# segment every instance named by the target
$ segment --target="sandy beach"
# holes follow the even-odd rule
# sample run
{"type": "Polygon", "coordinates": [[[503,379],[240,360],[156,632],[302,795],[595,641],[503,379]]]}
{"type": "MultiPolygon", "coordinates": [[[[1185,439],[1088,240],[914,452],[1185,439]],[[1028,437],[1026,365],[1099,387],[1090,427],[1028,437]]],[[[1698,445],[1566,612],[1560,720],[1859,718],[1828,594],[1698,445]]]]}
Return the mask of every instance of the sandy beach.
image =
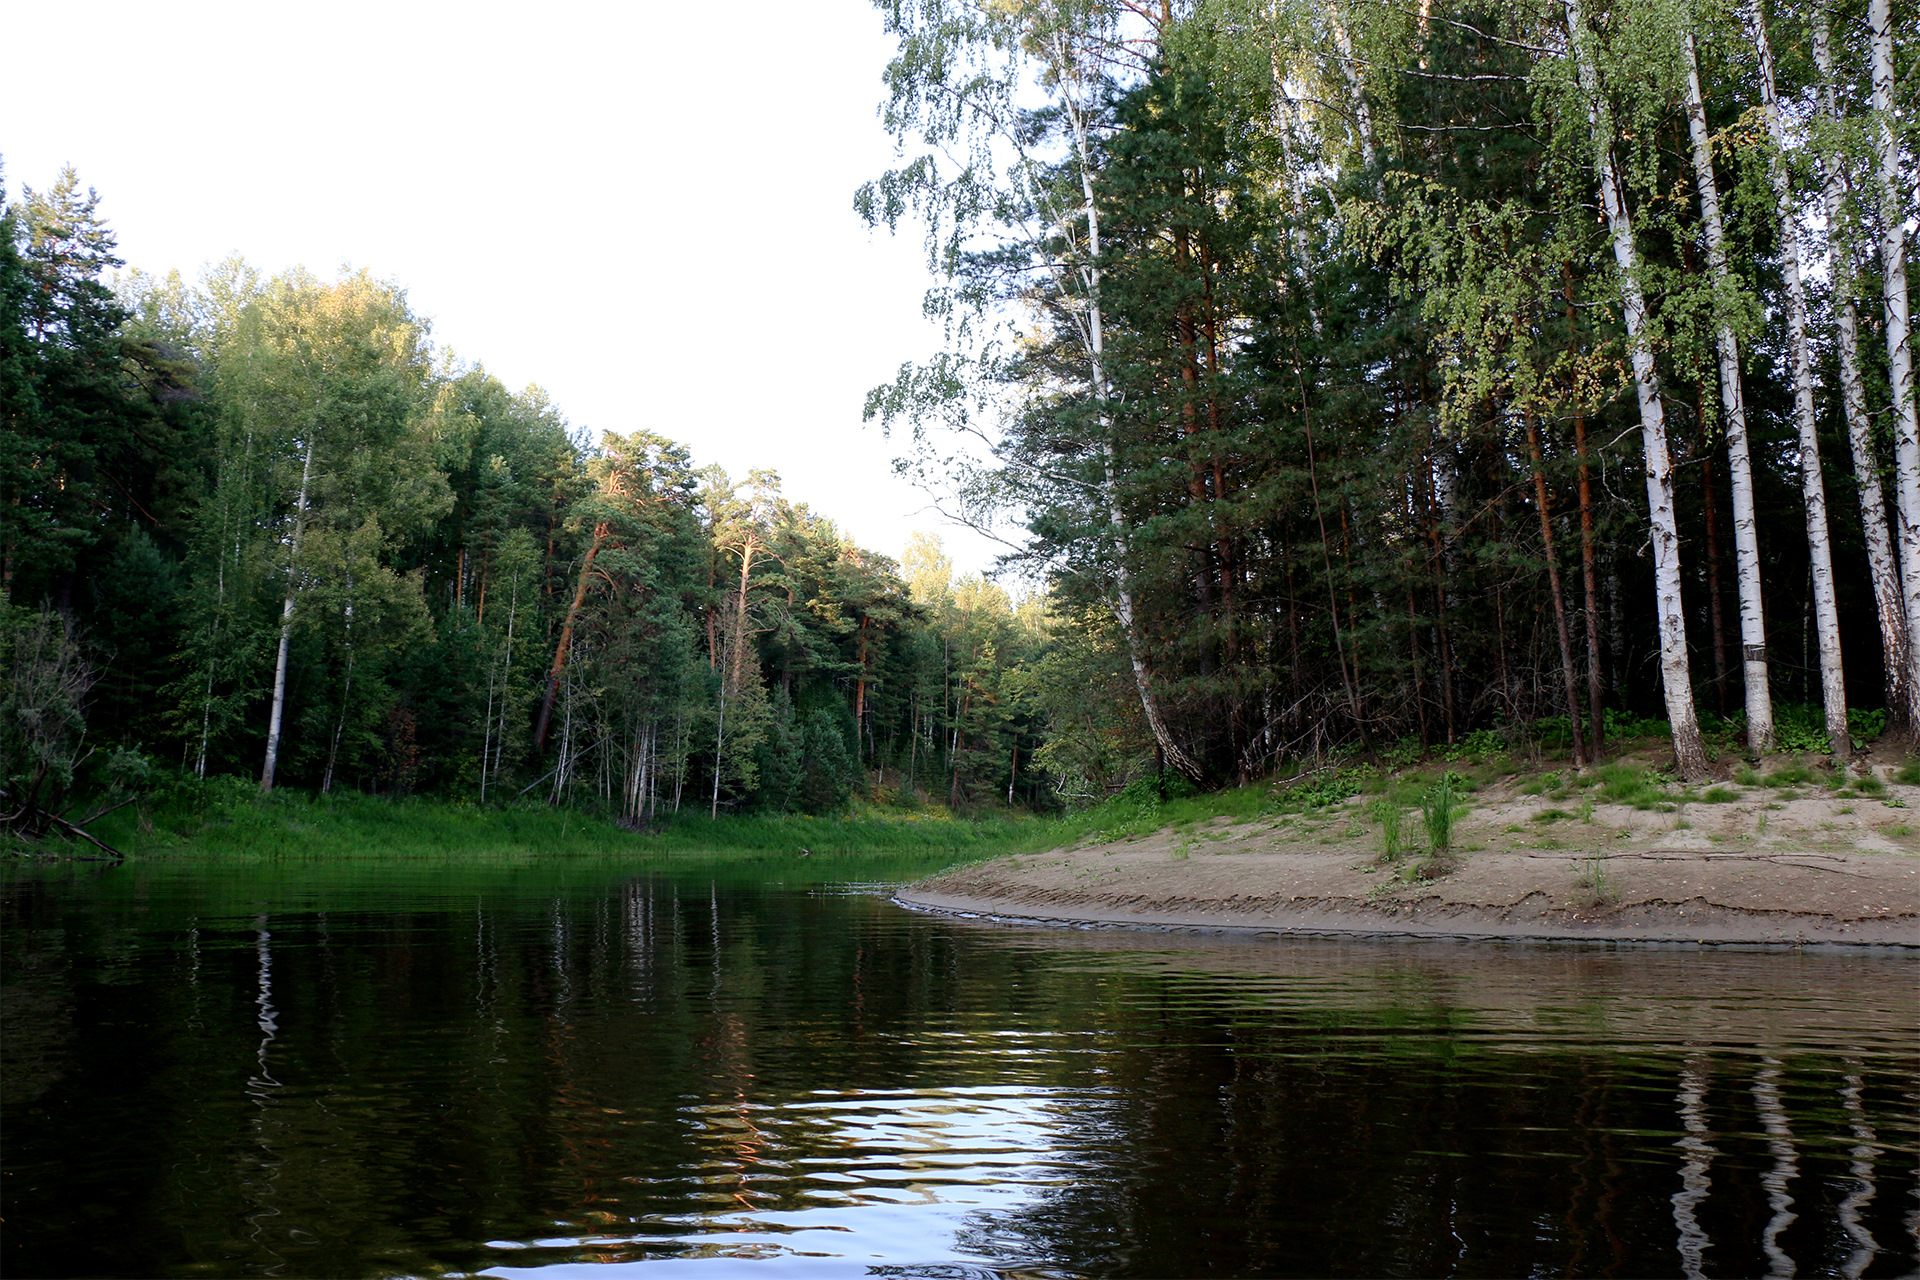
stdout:
{"type": "Polygon", "coordinates": [[[1459,825],[1453,854],[1416,872],[1413,856],[1387,862],[1359,798],[1322,812],[1234,823],[1223,819],[1132,839],[1009,857],[956,869],[903,890],[896,901],[913,908],[1032,921],[1336,934],[1766,944],[1848,944],[1920,948],[1920,853],[1902,810],[1920,803],[1920,787],[1892,787],[1884,802],[1752,790],[1725,804],[1697,803],[1649,811],[1604,804],[1571,816],[1542,798],[1486,789],[1459,825]]]}

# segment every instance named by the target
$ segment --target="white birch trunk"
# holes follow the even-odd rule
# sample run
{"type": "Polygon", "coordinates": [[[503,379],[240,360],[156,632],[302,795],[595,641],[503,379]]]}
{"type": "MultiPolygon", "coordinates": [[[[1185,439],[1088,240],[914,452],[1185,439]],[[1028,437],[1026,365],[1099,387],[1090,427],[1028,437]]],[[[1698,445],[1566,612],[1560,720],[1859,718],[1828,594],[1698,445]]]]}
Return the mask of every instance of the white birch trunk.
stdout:
{"type": "Polygon", "coordinates": [[[1597,74],[1588,51],[1579,0],[1567,0],[1566,11],[1570,50],[1587,103],[1600,190],[1620,279],[1620,289],[1641,421],[1650,522],[1650,540],[1654,554],[1657,622],[1663,687],[1676,756],[1676,768],[1683,779],[1698,780],[1708,776],[1708,762],[1699,729],[1692,691],[1681,595],[1681,572],[1671,464],[1664,420],[1664,407],[1655,374],[1653,354],[1645,335],[1647,312],[1638,277],[1632,222],[1615,168],[1610,121],[1602,113],[1597,74]]]}
{"type": "Polygon", "coordinates": [[[1270,60],[1274,99],[1273,124],[1281,149],[1283,178],[1293,222],[1286,235],[1301,263],[1302,292],[1315,338],[1323,336],[1323,326],[1311,287],[1314,265],[1307,235],[1307,205],[1293,148],[1292,127],[1297,114],[1286,89],[1277,47],[1270,60]]]}
{"type": "Polygon", "coordinates": [[[1830,753],[1842,757],[1850,755],[1844,672],[1839,632],[1837,599],[1818,445],[1806,301],[1791,179],[1785,162],[1786,138],[1778,103],[1769,35],[1757,2],[1747,4],[1747,21],[1759,58],[1764,117],[1773,152],[1769,159],[1769,175],[1774,192],[1784,288],[1788,343],[1792,369],[1798,448],[1806,521],[1823,706],[1830,753]]]}
{"type": "Polygon", "coordinates": [[[262,792],[272,792],[282,731],[291,632],[296,605],[295,575],[298,571],[298,555],[306,518],[314,443],[310,433],[305,450],[301,483],[297,496],[294,528],[289,554],[289,577],[287,593],[284,599],[273,686],[269,726],[261,782],[262,792]]]}
{"type": "Polygon", "coordinates": [[[1694,172],[1702,210],[1709,270],[1716,299],[1716,342],[1729,465],[1749,753],[1757,758],[1773,750],[1774,732],[1750,451],[1737,337],[1730,318],[1732,281],[1728,272],[1723,223],[1699,79],[1694,33],[1689,29],[1684,41],[1688,67],[1688,118],[1694,172]]]}
{"type": "MultiPolygon", "coordinates": [[[[1859,365],[1853,246],[1842,229],[1847,174],[1845,155],[1837,147],[1826,157],[1825,194],[1828,270],[1834,293],[1836,340],[1843,404],[1858,489],[1867,555],[1882,640],[1888,710],[1904,731],[1911,732],[1917,723],[1909,715],[1911,669],[1899,576],[1859,365]]],[[[1813,48],[1822,80],[1821,109],[1833,125],[1839,123],[1827,13],[1818,3],[1813,10],[1813,48]]]]}
{"type": "MultiPolygon", "coordinates": [[[[1920,675],[1920,414],[1916,413],[1910,312],[1905,269],[1905,211],[1900,184],[1899,148],[1893,132],[1893,38],[1889,0],[1869,0],[1872,97],[1880,188],[1884,318],[1896,442],[1896,497],[1899,559],[1908,641],[1909,669],[1920,675]]],[[[1920,727],[1920,678],[1909,682],[1909,721],[1920,727]]]]}
{"type": "Polygon", "coordinates": [[[1340,16],[1337,4],[1330,1],[1327,5],[1327,14],[1338,54],[1337,61],[1350,93],[1356,128],[1361,140],[1363,159],[1370,169],[1375,162],[1376,146],[1371,112],[1364,95],[1364,85],[1359,77],[1350,36],[1340,16]]]}
{"type": "MultiPolygon", "coordinates": [[[[1085,270],[1087,311],[1085,335],[1094,400],[1100,407],[1098,420],[1102,435],[1103,491],[1113,542],[1114,576],[1113,612],[1125,635],[1133,673],[1145,720],[1167,764],[1197,783],[1204,780],[1204,770],[1175,740],[1158,704],[1137,621],[1127,561],[1129,547],[1128,526],[1119,499],[1111,415],[1108,411],[1109,388],[1104,369],[1104,346],[1101,298],[1100,223],[1092,176],[1092,158],[1084,117],[1069,96],[1063,99],[1075,138],[1088,231],[1088,266],[1085,270]]],[[[1057,53],[1063,70],[1066,64],[1063,51],[1057,53]]]]}

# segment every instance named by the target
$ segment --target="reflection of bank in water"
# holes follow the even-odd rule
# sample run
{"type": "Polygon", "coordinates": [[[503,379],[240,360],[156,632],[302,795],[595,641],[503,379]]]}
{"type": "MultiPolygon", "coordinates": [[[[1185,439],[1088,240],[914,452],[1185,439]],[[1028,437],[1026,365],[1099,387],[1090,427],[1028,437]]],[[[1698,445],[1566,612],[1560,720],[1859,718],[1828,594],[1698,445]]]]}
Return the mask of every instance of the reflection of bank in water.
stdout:
{"type": "MultiPolygon", "coordinates": [[[[1717,1273],[1787,1275],[1829,1268],[1852,1278],[1920,1255],[1920,1216],[1879,1207],[1880,1239],[1868,1225],[1882,1162],[1891,1157],[1910,1175],[1920,1155],[1920,1117],[1914,1114],[1912,967],[1903,956],[1835,949],[1792,952],[1653,946],[1622,948],[1301,939],[1090,929],[1050,931],[967,920],[956,924],[987,947],[1042,953],[1082,970],[1152,972],[1170,980],[1165,1005],[1186,1009],[1234,1007],[1239,1025],[1286,1023],[1295,1033],[1284,1052],[1318,1058],[1365,1053],[1372,1023],[1381,1041],[1449,1043],[1451,1078],[1496,1077],[1513,1068],[1513,1054],[1619,1064],[1601,1093],[1664,1080],[1674,1102],[1672,1221],[1679,1271],[1691,1278],[1717,1273]],[[1824,1264],[1815,1249],[1837,1233],[1847,1250],[1824,1264]],[[1876,1129],[1870,1097],[1887,1121],[1876,1129]]],[[[1578,1144],[1602,1171],[1576,1180],[1562,1219],[1575,1236],[1613,1237],[1621,1159],[1644,1164],[1670,1142],[1639,1119],[1588,1112],[1584,1085],[1578,1144]],[[1591,1135],[1636,1133],[1647,1141],[1592,1158],[1591,1135]]],[[[1538,1086],[1516,1075],[1493,1083],[1524,1091],[1538,1086]]]]}

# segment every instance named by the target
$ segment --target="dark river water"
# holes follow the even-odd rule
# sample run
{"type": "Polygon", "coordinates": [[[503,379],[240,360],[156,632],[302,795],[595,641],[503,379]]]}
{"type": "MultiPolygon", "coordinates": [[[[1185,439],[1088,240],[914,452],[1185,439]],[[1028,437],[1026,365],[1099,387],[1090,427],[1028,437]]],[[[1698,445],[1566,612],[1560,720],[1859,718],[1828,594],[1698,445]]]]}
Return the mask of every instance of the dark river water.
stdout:
{"type": "Polygon", "coordinates": [[[1883,953],[1290,940],[1111,931],[1032,931],[916,914],[890,904],[876,875],[904,879],[912,866],[837,867],[816,858],[810,883],[765,884],[765,867],[654,870],[601,863],[463,867],[145,865],[1,872],[4,1082],[0,1269],[7,1276],[590,1274],[630,1267],[701,1276],[1410,1275],[1909,1275],[1920,1262],[1920,990],[1913,958],[1883,953]]]}

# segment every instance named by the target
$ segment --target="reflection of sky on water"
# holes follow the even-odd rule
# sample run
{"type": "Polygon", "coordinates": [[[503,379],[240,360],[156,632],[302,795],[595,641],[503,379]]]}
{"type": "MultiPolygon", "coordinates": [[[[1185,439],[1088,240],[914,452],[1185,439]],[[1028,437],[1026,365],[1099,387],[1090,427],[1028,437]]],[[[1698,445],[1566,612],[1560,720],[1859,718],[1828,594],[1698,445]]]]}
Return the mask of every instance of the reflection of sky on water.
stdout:
{"type": "MultiPolygon", "coordinates": [[[[545,1275],[591,1267],[596,1276],[625,1261],[654,1270],[694,1267],[703,1275],[723,1274],[734,1264],[780,1259],[782,1273],[799,1266],[808,1275],[902,1274],[952,1276],[1005,1274],[1012,1262],[999,1253],[991,1270],[955,1243],[983,1217],[1030,1205],[1043,1190],[1071,1183],[1075,1172],[1057,1147],[1063,1124],[1081,1128],[1104,1101],[1095,1093],[1042,1088],[978,1086],[932,1090],[821,1091],[784,1103],[700,1102],[682,1108],[683,1122],[707,1142],[710,1157],[670,1178],[628,1180],[670,1182],[704,1207],[575,1235],[560,1235],[519,1243],[494,1240],[489,1247],[504,1250],[605,1251],[605,1262],[540,1264],[545,1275]]],[[[1034,1045],[993,1046],[1014,1055],[1035,1052],[1034,1045]]],[[[510,1261],[484,1274],[511,1274],[518,1265],[510,1261]]]]}

